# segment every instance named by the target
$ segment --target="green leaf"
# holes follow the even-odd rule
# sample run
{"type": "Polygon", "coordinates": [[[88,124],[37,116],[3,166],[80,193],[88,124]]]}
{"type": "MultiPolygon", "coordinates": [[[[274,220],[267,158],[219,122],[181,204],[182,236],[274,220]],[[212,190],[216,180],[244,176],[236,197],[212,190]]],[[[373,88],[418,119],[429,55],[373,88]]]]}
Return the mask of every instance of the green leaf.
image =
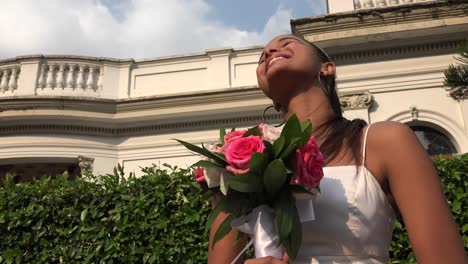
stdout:
{"type": "Polygon", "coordinates": [[[143,256],[143,263],[147,263],[148,259],[149,259],[150,255],[151,254],[147,253],[143,256]]]}
{"type": "Polygon", "coordinates": [[[462,233],[464,233],[468,231],[468,223],[466,224],[464,224],[462,228],[462,233]]]}
{"type": "Polygon", "coordinates": [[[312,125],[310,121],[310,120],[307,119],[307,120],[300,122],[301,127],[301,131],[303,132],[307,130],[312,130],[312,125]]]}
{"type": "Polygon", "coordinates": [[[296,206],[295,205],[295,199],[291,192],[287,189],[285,189],[279,194],[279,198],[275,202],[273,206],[275,210],[275,221],[277,226],[280,244],[282,244],[292,261],[296,258],[296,257],[302,242],[302,225],[300,221],[296,206]]]}
{"type": "Polygon", "coordinates": [[[285,140],[284,136],[280,136],[273,144],[273,153],[275,157],[275,158],[279,157],[285,145],[286,140],[285,140]]]}
{"type": "Polygon", "coordinates": [[[301,138],[293,138],[288,146],[283,152],[280,157],[283,160],[289,160],[290,155],[296,151],[299,147],[299,144],[301,140],[301,138]]]}
{"type": "Polygon", "coordinates": [[[249,170],[250,172],[255,174],[262,175],[266,165],[267,160],[264,154],[256,152],[252,155],[249,165],[249,170]]]}
{"type": "Polygon", "coordinates": [[[231,188],[237,191],[245,193],[252,192],[262,192],[261,176],[250,173],[243,173],[245,174],[241,174],[230,176],[228,178],[228,184],[229,188],[231,188]]]}
{"type": "Polygon", "coordinates": [[[305,145],[308,141],[312,135],[312,125],[309,120],[305,120],[307,121],[301,122],[302,132],[301,138],[298,142],[298,144],[297,144],[299,148],[305,145]]]}
{"type": "Polygon", "coordinates": [[[297,210],[294,205],[294,211],[292,215],[292,227],[288,240],[284,245],[289,257],[293,260],[295,259],[299,251],[300,247],[302,243],[302,226],[297,210]]]}
{"type": "Polygon", "coordinates": [[[279,195],[279,198],[274,201],[273,207],[275,210],[275,219],[276,225],[278,230],[280,243],[287,240],[291,231],[292,227],[292,223],[293,219],[292,218],[294,207],[295,200],[291,193],[287,190],[283,190],[279,195]]]}
{"type": "Polygon", "coordinates": [[[235,218],[236,217],[232,214],[230,214],[221,224],[216,231],[213,240],[212,247],[220,240],[223,238],[232,230],[231,223],[235,218]]]}
{"type": "Polygon", "coordinates": [[[220,140],[221,144],[225,145],[223,144],[225,144],[224,139],[225,134],[226,136],[226,132],[225,128],[220,128],[220,133],[219,131],[220,136],[220,140]]]}
{"type": "Polygon", "coordinates": [[[195,167],[212,168],[217,168],[224,169],[224,167],[216,163],[209,161],[205,160],[202,160],[198,161],[190,166],[195,167]]]}
{"type": "Polygon", "coordinates": [[[255,126],[251,128],[246,131],[246,133],[244,133],[243,137],[253,136],[257,136],[261,137],[262,136],[262,132],[260,130],[258,126],[255,126]]]}
{"type": "Polygon", "coordinates": [[[300,138],[302,134],[301,124],[299,120],[295,114],[294,113],[287,121],[282,131],[281,136],[284,136],[286,145],[290,144],[289,143],[289,139],[296,138],[300,138]]]}
{"type": "Polygon", "coordinates": [[[266,168],[263,177],[263,184],[267,193],[272,197],[274,197],[285,183],[287,179],[287,170],[282,160],[280,159],[276,159],[271,162],[266,168]]]}
{"type": "Polygon", "coordinates": [[[267,141],[264,140],[263,143],[265,147],[265,151],[264,152],[267,157],[268,159],[268,157],[272,157],[274,156],[273,147],[271,143],[267,141]]]}
{"type": "Polygon", "coordinates": [[[81,212],[81,216],[80,217],[81,221],[82,221],[84,222],[87,216],[88,212],[88,208],[87,208],[81,212]]]}
{"type": "Polygon", "coordinates": [[[194,152],[204,156],[213,160],[220,164],[226,164],[226,161],[211,152],[204,147],[202,143],[202,148],[199,147],[190,143],[181,140],[175,139],[173,140],[175,140],[184,146],[188,149],[194,152]]]}

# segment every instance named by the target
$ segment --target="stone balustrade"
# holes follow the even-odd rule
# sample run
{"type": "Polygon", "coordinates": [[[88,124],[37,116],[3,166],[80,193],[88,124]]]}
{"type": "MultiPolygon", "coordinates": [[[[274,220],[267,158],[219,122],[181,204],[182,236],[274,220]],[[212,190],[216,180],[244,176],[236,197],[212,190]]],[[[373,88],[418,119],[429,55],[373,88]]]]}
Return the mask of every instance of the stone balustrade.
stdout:
{"type": "Polygon", "coordinates": [[[6,67],[0,67],[0,95],[7,95],[11,94],[16,90],[18,89],[18,81],[20,73],[20,67],[18,66],[8,66],[6,67]]]}
{"type": "Polygon", "coordinates": [[[434,0],[354,0],[355,11],[356,10],[369,8],[382,7],[393,6],[405,4],[409,4],[419,2],[423,2],[436,1],[434,0]]]}
{"type": "Polygon", "coordinates": [[[41,63],[36,86],[36,92],[38,95],[45,94],[55,94],[62,92],[62,94],[72,94],[77,96],[84,95],[93,95],[103,88],[104,69],[102,65],[97,64],[83,63],[64,62],[60,63],[41,63]]]}
{"type": "Polygon", "coordinates": [[[230,48],[224,49],[209,50],[204,53],[141,60],[102,58],[79,56],[63,56],[59,55],[45,56],[41,55],[25,56],[0,61],[0,98],[5,97],[17,98],[23,96],[81,97],[107,99],[126,99],[159,96],[157,97],[225,90],[233,88],[251,87],[257,85],[255,72],[262,47],[252,47],[236,50],[230,48]]]}

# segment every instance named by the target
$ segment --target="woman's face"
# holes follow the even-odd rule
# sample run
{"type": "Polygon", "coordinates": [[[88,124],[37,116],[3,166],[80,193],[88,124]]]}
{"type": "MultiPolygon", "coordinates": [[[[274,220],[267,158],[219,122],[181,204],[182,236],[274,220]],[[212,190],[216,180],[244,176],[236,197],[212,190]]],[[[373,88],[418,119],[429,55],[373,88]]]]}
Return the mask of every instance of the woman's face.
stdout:
{"type": "Polygon", "coordinates": [[[317,56],[311,46],[303,40],[291,35],[282,35],[275,38],[266,45],[260,58],[258,66],[256,71],[258,84],[262,91],[275,102],[279,103],[284,106],[289,101],[291,96],[299,89],[303,89],[312,82],[316,81],[321,65],[317,56]]]}

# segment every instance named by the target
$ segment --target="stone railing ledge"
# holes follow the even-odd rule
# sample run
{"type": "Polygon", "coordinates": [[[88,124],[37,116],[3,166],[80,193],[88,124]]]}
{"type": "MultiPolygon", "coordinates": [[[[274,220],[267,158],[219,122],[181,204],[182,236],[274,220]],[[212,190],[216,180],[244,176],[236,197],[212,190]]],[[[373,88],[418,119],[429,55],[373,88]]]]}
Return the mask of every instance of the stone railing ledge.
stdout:
{"type": "Polygon", "coordinates": [[[180,55],[173,55],[165,56],[155,57],[140,59],[135,60],[136,63],[145,62],[167,61],[174,60],[188,60],[193,59],[199,57],[206,57],[206,52],[195,52],[193,53],[188,53],[180,55]]]}
{"type": "Polygon", "coordinates": [[[208,49],[206,50],[206,54],[211,57],[214,56],[220,55],[223,56],[227,55],[233,52],[233,48],[231,47],[220,47],[222,48],[218,48],[208,49]]]}
{"type": "Polygon", "coordinates": [[[13,62],[17,62],[29,60],[40,60],[44,59],[55,60],[82,60],[98,62],[102,62],[125,63],[133,63],[136,61],[131,58],[123,58],[119,59],[107,57],[79,56],[81,55],[51,55],[35,54],[30,55],[25,55],[17,56],[13,58],[0,59],[0,64],[3,64],[13,62]]]}

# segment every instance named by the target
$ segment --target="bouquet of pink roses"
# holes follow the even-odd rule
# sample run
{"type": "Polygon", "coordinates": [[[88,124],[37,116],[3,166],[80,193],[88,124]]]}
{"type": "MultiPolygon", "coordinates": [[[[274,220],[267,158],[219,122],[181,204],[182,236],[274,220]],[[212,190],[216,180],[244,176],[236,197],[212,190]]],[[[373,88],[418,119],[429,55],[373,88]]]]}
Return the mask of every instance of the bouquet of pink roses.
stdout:
{"type": "Polygon", "coordinates": [[[317,193],[320,180],[323,176],[323,159],[312,133],[312,124],[308,121],[300,122],[294,114],[288,120],[281,132],[278,128],[265,124],[261,124],[247,130],[236,130],[226,133],[224,129],[220,130],[220,144],[199,147],[183,141],[176,140],[192,151],[201,154],[204,158],[194,164],[196,181],[205,184],[210,188],[223,194],[208,218],[207,225],[207,231],[214,220],[221,211],[230,212],[229,216],[219,227],[214,236],[213,245],[225,236],[234,228],[253,237],[247,247],[254,243],[256,257],[271,256],[279,258],[283,257],[283,249],[287,252],[291,260],[295,259],[302,241],[301,222],[310,221],[315,219],[312,204],[312,197],[317,193]]]}

